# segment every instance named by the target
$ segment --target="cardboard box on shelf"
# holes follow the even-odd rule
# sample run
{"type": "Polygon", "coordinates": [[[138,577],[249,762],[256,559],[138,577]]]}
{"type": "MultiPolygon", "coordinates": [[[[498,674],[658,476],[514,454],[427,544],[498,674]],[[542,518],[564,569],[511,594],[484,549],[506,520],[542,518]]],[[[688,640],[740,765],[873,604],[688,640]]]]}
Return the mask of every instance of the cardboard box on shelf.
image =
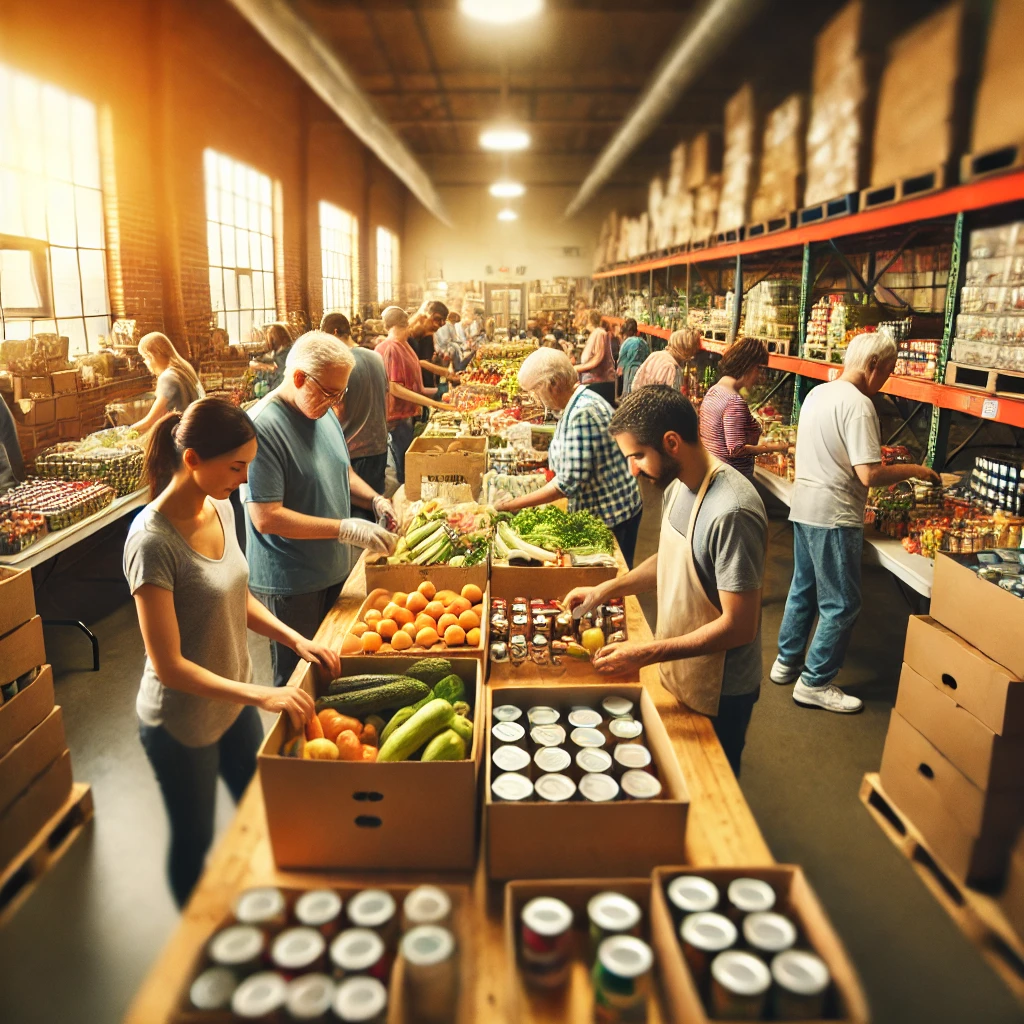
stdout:
{"type": "Polygon", "coordinates": [[[904,663],[895,707],[905,720],[923,735],[956,767],[981,790],[1024,790],[1024,737],[1008,738],[996,734],[982,722],[933,685],[908,665],[904,663]]]}
{"type": "Polygon", "coordinates": [[[1024,633],[1024,601],[1001,589],[998,585],[980,578],[969,566],[977,564],[977,555],[952,555],[941,553],[936,556],[930,612],[931,616],[1019,678],[1024,677],[1024,644],[1020,641],[1024,633]]]}
{"type": "MultiPolygon", "coordinates": [[[[469,871],[476,864],[477,786],[487,723],[481,661],[466,657],[452,657],[453,671],[464,680],[475,726],[470,756],[462,761],[372,763],[310,760],[281,756],[281,750],[294,734],[287,716],[282,715],[264,739],[257,758],[273,855],[279,868],[347,868],[373,870],[405,870],[469,871]]],[[[415,658],[342,657],[342,676],[367,673],[400,673],[414,664],[415,658]]],[[[313,665],[306,665],[296,683],[315,697],[326,691],[326,683],[313,665]]]]}
{"type": "Polygon", "coordinates": [[[717,131],[704,130],[697,135],[688,143],[685,155],[686,159],[685,184],[687,190],[696,190],[705,185],[713,175],[718,174],[722,168],[722,135],[717,131]]]}
{"type": "Polygon", "coordinates": [[[58,394],[55,399],[55,418],[59,421],[65,421],[71,419],[77,419],[79,415],[79,397],[77,392],[58,394]]]}
{"type": "Polygon", "coordinates": [[[456,481],[463,480],[469,484],[475,499],[479,497],[485,466],[485,454],[487,439],[483,437],[439,438],[417,437],[411,444],[406,454],[406,496],[409,501],[420,500],[422,493],[422,477],[456,481]]]}
{"type": "Polygon", "coordinates": [[[751,205],[751,222],[760,222],[795,210],[802,204],[803,192],[804,152],[806,129],[806,96],[795,92],[766,115],[757,187],[751,205]]]}
{"type": "Polygon", "coordinates": [[[59,811],[71,792],[73,782],[70,755],[68,751],[64,751],[0,816],[0,872],[4,869],[23,849],[55,813],[59,811]]]}
{"type": "Polygon", "coordinates": [[[938,751],[932,743],[894,710],[891,715],[880,771],[880,780],[886,793],[921,834],[931,852],[948,871],[966,883],[987,885],[1001,881],[1010,847],[1021,821],[1021,797],[1019,792],[984,793],[938,751]]]}
{"type": "Polygon", "coordinates": [[[34,395],[51,396],[53,391],[51,378],[47,375],[23,376],[14,375],[13,379],[13,395],[16,402],[29,399],[34,395]]]}
{"type": "Polygon", "coordinates": [[[1017,0],[995,0],[989,26],[981,76],[976,95],[972,128],[971,151],[976,154],[1024,142],[1024,105],[1020,102],[1024,91],[1024,63],[1020,58],[1020,41],[1024,36],[1024,5],[1017,0]]]}
{"type": "Polygon", "coordinates": [[[742,227],[749,220],[750,204],[755,185],[759,151],[759,118],[754,89],[751,83],[745,83],[725,104],[724,148],[721,192],[718,206],[716,232],[728,232],[742,227]]]}
{"type": "Polygon", "coordinates": [[[652,870],[658,864],[682,858],[690,796],[670,740],[653,701],[641,684],[604,683],[542,686],[529,685],[488,688],[486,713],[475,733],[486,732],[484,815],[487,871],[491,879],[609,876],[632,876],[652,870]],[[491,801],[491,709],[495,703],[512,704],[524,709],[541,703],[565,710],[571,705],[599,706],[602,699],[610,695],[626,696],[639,708],[647,742],[664,793],[661,799],[644,801],[620,800],[599,805],[573,801],[561,804],[534,801],[518,803],[491,801]]]}
{"type": "Polygon", "coordinates": [[[15,628],[31,619],[36,613],[32,575],[31,570],[20,570],[0,566],[0,638],[15,628]]]}
{"type": "Polygon", "coordinates": [[[54,686],[51,666],[47,664],[43,666],[34,679],[22,687],[16,695],[0,704],[0,758],[4,755],[18,742],[47,717],[54,706],[54,686]]]}
{"type": "Polygon", "coordinates": [[[58,435],[61,440],[74,440],[81,439],[85,434],[81,418],[76,416],[72,418],[60,420],[57,423],[58,435]]]}
{"type": "Polygon", "coordinates": [[[4,685],[17,679],[29,671],[42,665],[45,661],[45,653],[41,616],[35,615],[29,621],[0,637],[0,685],[4,685]]]}
{"type": "Polygon", "coordinates": [[[999,899],[1000,908],[1018,937],[1024,940],[1024,829],[1022,829],[1014,846],[1009,862],[1004,890],[999,899]]]}
{"type": "Polygon", "coordinates": [[[18,401],[15,406],[14,413],[15,422],[19,425],[32,428],[45,426],[55,421],[56,402],[51,396],[51,398],[23,399],[18,401]]]}
{"type": "Polygon", "coordinates": [[[0,759],[0,814],[10,806],[14,801],[67,747],[65,731],[60,707],[56,705],[39,725],[32,729],[5,754],[0,759]]]}
{"type": "Polygon", "coordinates": [[[473,584],[486,591],[488,580],[487,562],[468,568],[451,567],[447,565],[421,566],[408,564],[398,565],[388,565],[385,558],[375,562],[367,561],[365,569],[367,594],[379,588],[411,594],[423,582],[432,582],[437,590],[449,589],[459,593],[466,584],[473,584]]]}
{"type": "Polygon", "coordinates": [[[54,395],[71,392],[75,392],[79,390],[79,381],[80,375],[78,370],[72,369],[67,370],[62,370],[51,374],[50,378],[54,395]]]}

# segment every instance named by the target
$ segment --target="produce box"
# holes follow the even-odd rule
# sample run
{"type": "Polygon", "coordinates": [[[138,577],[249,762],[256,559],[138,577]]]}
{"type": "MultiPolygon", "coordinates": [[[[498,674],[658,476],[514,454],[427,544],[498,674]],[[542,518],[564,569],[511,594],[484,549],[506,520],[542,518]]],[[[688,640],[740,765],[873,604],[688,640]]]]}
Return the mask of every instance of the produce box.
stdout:
{"type": "MultiPolygon", "coordinates": [[[[453,670],[465,683],[474,727],[470,757],[461,761],[383,763],[309,760],[281,755],[285,746],[293,741],[294,733],[287,715],[281,715],[260,746],[258,765],[274,858],[279,868],[321,868],[471,870],[476,862],[477,780],[485,744],[478,721],[485,720],[482,663],[470,657],[451,658],[453,670]]],[[[342,658],[342,677],[370,673],[400,673],[409,670],[420,658],[342,658]]],[[[316,667],[309,665],[293,683],[314,696],[323,696],[327,684],[316,667]]]]}
{"type": "Polygon", "coordinates": [[[466,584],[473,584],[486,591],[488,579],[488,567],[486,562],[470,567],[454,567],[442,564],[428,566],[404,565],[390,565],[384,559],[374,562],[367,561],[365,568],[367,592],[372,592],[381,589],[409,593],[417,589],[420,584],[428,581],[433,583],[438,590],[452,590],[459,594],[466,584]]]}
{"type": "Polygon", "coordinates": [[[982,76],[977,89],[972,127],[971,150],[976,154],[1020,143],[1024,138],[1024,106],[1020,101],[1024,88],[1024,64],[1021,60],[1019,42],[1024,34],[1024,6],[1017,0],[996,0],[992,10],[983,62],[982,76]]]}
{"type": "Polygon", "coordinates": [[[43,721],[29,732],[0,758],[0,815],[4,812],[16,799],[67,747],[61,708],[57,706],[53,708],[43,721]]]}
{"type": "Polygon", "coordinates": [[[0,815],[0,873],[18,855],[37,833],[62,806],[71,792],[73,779],[69,752],[65,751],[0,815]]]}
{"type": "Polygon", "coordinates": [[[53,386],[50,376],[20,376],[16,375],[12,377],[14,388],[14,398],[16,402],[28,399],[35,395],[49,396],[53,394],[53,386]]]}
{"type": "Polygon", "coordinates": [[[776,910],[793,920],[798,932],[797,948],[812,950],[827,964],[832,980],[825,1020],[867,1024],[870,1014],[866,998],[852,963],[800,867],[793,865],[730,867],[657,867],[653,872],[651,896],[651,923],[654,944],[672,1020],[696,1024],[707,1024],[710,1018],[682,949],[678,934],[678,924],[669,905],[665,890],[669,882],[678,875],[699,875],[716,884],[721,892],[736,878],[753,878],[765,881],[776,891],[776,910]]]}
{"type": "Polygon", "coordinates": [[[22,570],[0,567],[0,636],[4,636],[12,630],[31,619],[36,613],[32,575],[31,570],[22,570]]]}
{"type": "Polygon", "coordinates": [[[44,720],[54,706],[54,688],[51,665],[44,665],[34,678],[20,686],[17,694],[0,704],[0,757],[4,756],[10,749],[44,720]]]}
{"type": "Polygon", "coordinates": [[[17,425],[27,427],[36,427],[45,426],[55,422],[56,414],[56,406],[55,399],[51,398],[22,399],[15,403],[14,416],[17,425]]]}
{"type": "Polygon", "coordinates": [[[78,370],[73,369],[58,371],[50,374],[50,379],[52,386],[52,390],[54,394],[60,394],[78,391],[80,375],[78,370]]]}
{"type": "Polygon", "coordinates": [[[43,639],[42,618],[38,615],[0,638],[0,687],[16,680],[45,662],[45,652],[43,639]]]}
{"type": "Polygon", "coordinates": [[[690,795],[666,730],[648,692],[638,683],[550,685],[488,687],[486,712],[475,729],[476,738],[487,728],[484,812],[487,874],[491,879],[598,876],[629,877],[652,870],[657,864],[682,859],[690,795]],[[604,697],[625,696],[639,709],[645,736],[663,792],[663,798],[639,801],[618,800],[600,805],[574,801],[559,804],[542,802],[494,802],[491,796],[492,709],[495,704],[510,704],[525,709],[533,705],[549,705],[563,711],[574,705],[599,707],[604,697]]]}
{"type": "Polygon", "coordinates": [[[422,497],[422,478],[442,481],[458,482],[463,481],[469,485],[474,499],[479,496],[485,465],[486,438],[481,437],[439,438],[419,437],[414,439],[406,453],[405,470],[406,474],[405,489],[408,500],[415,501],[422,497]]]}

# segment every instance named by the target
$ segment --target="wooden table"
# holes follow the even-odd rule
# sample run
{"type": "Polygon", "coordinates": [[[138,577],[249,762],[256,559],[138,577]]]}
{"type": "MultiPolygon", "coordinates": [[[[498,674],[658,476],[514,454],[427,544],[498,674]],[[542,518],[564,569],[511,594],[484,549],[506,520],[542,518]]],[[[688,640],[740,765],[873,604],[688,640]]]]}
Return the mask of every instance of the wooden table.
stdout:
{"type": "MultiPolygon", "coordinates": [[[[242,800],[231,826],[217,845],[178,926],[141,987],[125,1019],[132,1024],[155,1024],[172,1020],[205,942],[230,912],[232,900],[241,889],[260,884],[296,887],[431,881],[472,886],[474,947],[467,952],[461,981],[470,989],[474,1021],[504,1020],[509,970],[505,953],[502,916],[503,884],[487,882],[481,858],[475,874],[313,872],[279,871],[273,863],[258,775],[242,800]]],[[[641,671],[641,681],[648,689],[664,721],[691,794],[686,843],[679,859],[693,865],[752,865],[773,863],[772,857],[729,766],[708,718],[683,709],[660,684],[656,667],[641,671]]],[[[353,620],[365,594],[365,577],[361,560],[331,613],[317,633],[317,640],[337,646],[353,620]]],[[[650,638],[650,629],[635,598],[626,599],[628,631],[634,639],[650,638]]],[[[515,686],[527,681],[517,677],[515,686]]]]}

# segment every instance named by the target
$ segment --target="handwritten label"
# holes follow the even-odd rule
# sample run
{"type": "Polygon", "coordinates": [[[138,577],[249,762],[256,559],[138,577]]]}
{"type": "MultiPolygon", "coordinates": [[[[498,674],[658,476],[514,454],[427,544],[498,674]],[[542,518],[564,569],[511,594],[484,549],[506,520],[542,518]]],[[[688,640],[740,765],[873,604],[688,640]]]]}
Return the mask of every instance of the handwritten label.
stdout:
{"type": "Polygon", "coordinates": [[[828,381],[833,381],[837,379],[841,376],[842,369],[839,367],[830,367],[828,370],[828,375],[827,377],[828,381]]]}
{"type": "Polygon", "coordinates": [[[990,419],[996,419],[999,411],[999,403],[997,399],[990,398],[983,401],[981,413],[981,418],[990,419]]]}

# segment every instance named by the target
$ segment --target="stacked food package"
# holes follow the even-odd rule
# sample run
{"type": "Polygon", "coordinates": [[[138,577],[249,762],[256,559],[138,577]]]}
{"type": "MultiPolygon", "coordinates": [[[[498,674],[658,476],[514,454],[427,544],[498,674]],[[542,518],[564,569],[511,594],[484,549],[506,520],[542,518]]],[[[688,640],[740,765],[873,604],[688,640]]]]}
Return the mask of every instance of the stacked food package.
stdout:
{"type": "Polygon", "coordinates": [[[51,479],[100,482],[109,485],[118,497],[132,493],[142,485],[144,454],[136,431],[130,427],[116,427],[94,433],[79,441],[61,443],[42,452],[35,458],[35,471],[38,476],[51,479]]]}
{"type": "Polygon", "coordinates": [[[795,339],[799,317],[800,282],[792,279],[768,279],[759,282],[747,292],[744,298],[745,335],[768,340],[777,340],[789,342],[795,339]]]}
{"type": "Polygon", "coordinates": [[[721,193],[718,207],[716,232],[723,233],[737,230],[747,223],[757,161],[757,119],[754,87],[747,82],[726,102],[725,110],[724,149],[721,193]]]}
{"type": "Polygon", "coordinates": [[[43,516],[50,531],[67,528],[103,509],[114,500],[114,492],[108,485],[83,481],[33,480],[19,484],[0,497],[0,512],[32,512],[43,516]]]}
{"type": "Polygon", "coordinates": [[[800,206],[802,199],[802,179],[804,168],[804,144],[806,109],[806,96],[794,93],[768,113],[765,122],[757,188],[752,200],[750,221],[761,222],[787,214],[800,206]]]}

